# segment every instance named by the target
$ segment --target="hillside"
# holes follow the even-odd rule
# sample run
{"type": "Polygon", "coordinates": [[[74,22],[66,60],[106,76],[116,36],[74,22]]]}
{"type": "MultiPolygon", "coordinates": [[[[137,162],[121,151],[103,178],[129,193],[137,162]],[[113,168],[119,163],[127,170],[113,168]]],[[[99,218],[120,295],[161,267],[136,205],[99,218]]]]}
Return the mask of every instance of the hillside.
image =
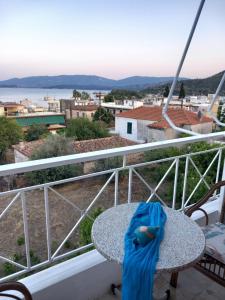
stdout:
{"type": "Polygon", "coordinates": [[[156,77],[138,76],[134,76],[126,78],[119,80],[108,79],[108,78],[91,75],[60,75],[58,76],[36,76],[21,78],[13,78],[8,80],[0,81],[0,87],[18,87],[27,88],[61,88],[84,89],[97,89],[101,90],[106,89],[116,89],[114,88],[124,89],[139,90],[151,86],[158,84],[162,84],[166,82],[170,82],[174,77],[156,77]]]}
{"type": "MultiPolygon", "coordinates": [[[[197,95],[201,94],[206,95],[215,93],[215,92],[224,72],[225,71],[223,71],[219,73],[209,77],[202,79],[189,79],[185,80],[184,85],[186,93],[186,95],[197,95]]],[[[158,93],[162,94],[165,88],[166,84],[160,84],[158,85],[153,87],[149,87],[143,90],[144,93],[158,93]]],[[[182,80],[179,80],[176,87],[174,94],[176,95],[179,93],[180,87],[182,80]]],[[[225,84],[224,84],[221,91],[220,95],[225,95],[225,84]]],[[[172,81],[171,81],[169,85],[170,87],[172,81]]]]}

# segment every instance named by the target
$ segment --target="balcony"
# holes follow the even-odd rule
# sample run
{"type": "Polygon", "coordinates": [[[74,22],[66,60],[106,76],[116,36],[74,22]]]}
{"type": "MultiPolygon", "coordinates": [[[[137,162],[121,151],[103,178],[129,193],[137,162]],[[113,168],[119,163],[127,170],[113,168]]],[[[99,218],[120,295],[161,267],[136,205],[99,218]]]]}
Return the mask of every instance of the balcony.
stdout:
{"type": "MultiPolygon", "coordinates": [[[[0,176],[21,184],[0,193],[1,202],[0,211],[1,243],[0,262],[1,282],[12,279],[18,279],[27,285],[35,299],[64,299],[66,294],[66,299],[113,299],[110,293],[110,283],[120,283],[120,269],[118,265],[108,262],[94,249],[89,237],[87,228],[96,216],[96,210],[108,208],[122,203],[138,201],[153,201],[157,200],[174,209],[182,211],[197,201],[202,194],[209,189],[211,183],[221,180],[225,176],[224,161],[224,145],[220,142],[213,142],[221,137],[224,133],[214,133],[165,141],[73,155],[6,165],[0,166],[0,176]],[[78,176],[29,186],[26,180],[26,174],[60,166],[88,164],[95,167],[99,161],[98,168],[89,168],[89,172],[78,176]],[[192,146],[199,142],[207,142],[208,147],[200,151],[192,146]],[[176,150],[177,155],[171,155],[171,147],[176,150]],[[162,158],[162,149],[167,150],[166,156],[162,158]],[[108,161],[114,158],[113,164],[108,161]]],[[[224,299],[225,290],[193,269],[182,272],[178,289],[173,291],[174,299],[224,299]],[[191,285],[192,289],[187,288],[191,285]]],[[[208,213],[210,223],[218,220],[224,191],[222,189],[219,194],[215,194],[204,207],[208,213]]],[[[204,224],[204,216],[201,211],[194,213],[193,218],[200,224],[204,224]]],[[[165,274],[165,281],[169,278],[165,274]]]]}

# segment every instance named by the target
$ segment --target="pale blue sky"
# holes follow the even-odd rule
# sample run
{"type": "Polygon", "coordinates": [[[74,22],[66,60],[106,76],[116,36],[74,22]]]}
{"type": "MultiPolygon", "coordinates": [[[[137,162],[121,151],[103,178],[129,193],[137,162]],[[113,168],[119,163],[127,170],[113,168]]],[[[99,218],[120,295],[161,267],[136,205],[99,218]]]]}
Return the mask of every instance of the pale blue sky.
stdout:
{"type": "MultiPolygon", "coordinates": [[[[120,78],[133,75],[168,76],[174,75],[180,57],[200,1],[196,0],[0,0],[0,79],[38,75],[81,74],[92,74],[115,78],[120,78]]],[[[204,77],[225,69],[225,0],[207,0],[186,61],[182,72],[182,76],[193,77],[204,77]]]]}

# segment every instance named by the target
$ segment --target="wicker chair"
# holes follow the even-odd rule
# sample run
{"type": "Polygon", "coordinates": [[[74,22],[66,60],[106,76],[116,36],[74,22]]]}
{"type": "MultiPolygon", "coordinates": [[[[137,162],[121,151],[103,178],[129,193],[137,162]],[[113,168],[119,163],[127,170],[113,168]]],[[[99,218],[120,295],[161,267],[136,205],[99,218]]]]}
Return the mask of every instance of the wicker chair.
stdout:
{"type": "Polygon", "coordinates": [[[21,299],[28,300],[32,300],[32,297],[29,291],[24,284],[23,284],[19,282],[8,282],[0,284],[0,298],[3,297],[5,297],[10,299],[23,300],[21,299]],[[7,291],[18,291],[24,296],[21,298],[15,295],[8,293],[4,293],[7,291]]]}
{"type": "MultiPolygon", "coordinates": [[[[216,190],[220,188],[225,185],[225,181],[221,181],[212,186],[212,187],[204,196],[204,197],[195,204],[185,211],[185,214],[190,217],[196,210],[202,211],[205,216],[206,220],[206,226],[202,228],[206,238],[206,247],[204,255],[201,259],[194,267],[199,271],[210,278],[215,281],[219,284],[225,287],[225,226],[224,222],[225,208],[225,197],[223,201],[220,218],[219,222],[214,224],[208,225],[208,217],[207,213],[201,206],[206,203],[216,190]]],[[[172,273],[170,282],[171,286],[176,288],[178,279],[178,273],[172,273]]]]}

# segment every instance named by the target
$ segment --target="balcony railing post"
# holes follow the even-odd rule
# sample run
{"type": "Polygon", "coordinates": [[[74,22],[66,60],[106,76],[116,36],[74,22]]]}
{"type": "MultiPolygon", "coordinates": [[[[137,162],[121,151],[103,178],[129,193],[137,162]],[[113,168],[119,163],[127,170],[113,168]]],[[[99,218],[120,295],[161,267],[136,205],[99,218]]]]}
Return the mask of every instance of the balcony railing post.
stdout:
{"type": "Polygon", "coordinates": [[[48,260],[51,261],[51,239],[50,222],[49,207],[48,192],[48,188],[46,185],[44,188],[44,195],[45,207],[46,229],[47,248],[48,254],[48,260]]]}
{"type": "Polygon", "coordinates": [[[128,188],[128,203],[131,203],[132,199],[132,178],[133,172],[132,168],[129,168],[129,173],[128,188]]]}
{"type": "Polygon", "coordinates": [[[176,205],[176,201],[177,185],[178,178],[179,166],[179,158],[176,158],[175,174],[174,178],[174,182],[173,197],[172,208],[175,209],[176,205]]]}
{"type": "MultiPolygon", "coordinates": [[[[224,198],[225,196],[225,188],[224,186],[220,188],[220,198],[219,196],[220,201],[219,208],[219,212],[221,212],[224,198]]],[[[225,180],[225,158],[223,164],[222,180],[225,180]]]]}
{"type": "Polygon", "coordinates": [[[29,237],[28,222],[27,213],[26,200],[25,193],[23,192],[21,192],[22,208],[23,217],[24,229],[25,244],[26,254],[27,265],[28,271],[31,268],[30,253],[29,237]]]}
{"type": "Polygon", "coordinates": [[[183,211],[184,207],[186,194],[187,180],[188,171],[189,165],[189,155],[187,155],[185,164],[185,168],[184,181],[183,188],[182,201],[181,208],[183,211]]]}
{"type": "Polygon", "coordinates": [[[115,172],[115,187],[114,202],[114,206],[117,206],[118,204],[118,187],[119,177],[119,173],[117,169],[115,172]]]}

